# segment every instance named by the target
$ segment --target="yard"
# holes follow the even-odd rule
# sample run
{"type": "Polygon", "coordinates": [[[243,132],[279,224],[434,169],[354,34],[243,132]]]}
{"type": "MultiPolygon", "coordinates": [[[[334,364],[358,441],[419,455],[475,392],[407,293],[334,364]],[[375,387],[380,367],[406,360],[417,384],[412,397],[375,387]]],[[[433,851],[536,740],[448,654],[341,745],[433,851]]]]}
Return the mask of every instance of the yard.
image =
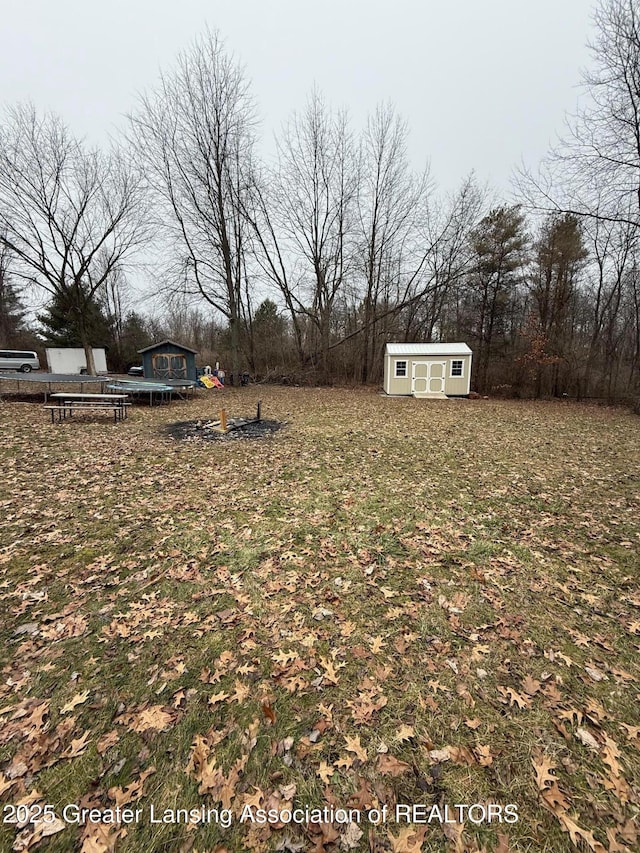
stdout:
{"type": "Polygon", "coordinates": [[[249,388],[223,392],[230,414],[251,414],[261,397],[264,417],[288,422],[284,429],[260,441],[177,441],[166,432],[170,422],[215,417],[219,396],[157,408],[138,406],[118,425],[100,415],[52,425],[41,404],[7,401],[0,405],[0,598],[2,602],[0,728],[0,849],[62,851],[359,851],[638,851],[637,818],[640,801],[640,420],[627,412],[557,403],[392,399],[364,390],[249,388]]]}

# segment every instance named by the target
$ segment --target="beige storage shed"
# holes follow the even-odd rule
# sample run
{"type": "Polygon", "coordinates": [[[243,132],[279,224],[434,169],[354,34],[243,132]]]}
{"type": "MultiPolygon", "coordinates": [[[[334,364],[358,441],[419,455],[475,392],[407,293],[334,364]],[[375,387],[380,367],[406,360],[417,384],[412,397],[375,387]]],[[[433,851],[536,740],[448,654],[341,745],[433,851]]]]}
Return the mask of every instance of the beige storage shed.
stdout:
{"type": "Polygon", "coordinates": [[[385,350],[384,367],[384,391],[390,395],[403,395],[444,399],[449,396],[468,396],[470,391],[472,352],[466,343],[388,343],[385,350]]]}

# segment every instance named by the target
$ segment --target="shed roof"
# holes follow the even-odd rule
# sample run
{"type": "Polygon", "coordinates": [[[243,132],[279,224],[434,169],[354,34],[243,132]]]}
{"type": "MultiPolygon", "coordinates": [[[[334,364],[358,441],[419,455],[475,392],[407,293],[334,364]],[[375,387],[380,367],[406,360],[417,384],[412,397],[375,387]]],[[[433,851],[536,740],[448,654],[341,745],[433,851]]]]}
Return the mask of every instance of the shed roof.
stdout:
{"type": "Polygon", "coordinates": [[[389,355],[425,355],[423,356],[432,355],[444,356],[451,355],[464,355],[471,354],[471,350],[467,344],[463,342],[456,342],[452,343],[386,343],[386,353],[389,355]]]}
{"type": "Polygon", "coordinates": [[[198,351],[194,349],[182,344],[169,339],[167,339],[162,341],[155,343],[145,348],[138,350],[139,354],[153,350],[165,345],[170,344],[181,349],[183,349],[197,355],[198,351]]]}

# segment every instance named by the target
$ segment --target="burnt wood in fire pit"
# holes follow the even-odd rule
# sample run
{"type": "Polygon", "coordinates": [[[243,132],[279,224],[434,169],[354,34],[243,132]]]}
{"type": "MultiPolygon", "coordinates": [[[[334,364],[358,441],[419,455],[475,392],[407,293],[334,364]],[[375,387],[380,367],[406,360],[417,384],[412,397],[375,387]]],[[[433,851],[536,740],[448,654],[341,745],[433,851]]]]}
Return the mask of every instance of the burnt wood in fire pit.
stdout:
{"type": "Polygon", "coordinates": [[[238,417],[228,418],[224,410],[220,412],[220,418],[213,420],[202,420],[176,423],[168,426],[167,431],[173,438],[190,441],[197,440],[219,440],[252,439],[265,438],[286,425],[282,422],[271,420],[263,420],[261,416],[261,402],[257,406],[257,413],[254,419],[238,417]]]}

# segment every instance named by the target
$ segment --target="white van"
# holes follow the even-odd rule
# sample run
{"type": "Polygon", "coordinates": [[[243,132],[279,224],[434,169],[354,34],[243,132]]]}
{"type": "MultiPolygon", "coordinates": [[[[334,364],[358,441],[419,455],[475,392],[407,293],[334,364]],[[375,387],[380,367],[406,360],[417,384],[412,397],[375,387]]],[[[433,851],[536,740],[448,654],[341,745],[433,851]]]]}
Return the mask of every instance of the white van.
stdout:
{"type": "Polygon", "coordinates": [[[40,369],[40,365],[37,353],[33,351],[24,351],[0,350],[0,371],[9,370],[15,370],[25,373],[40,369]]]}

